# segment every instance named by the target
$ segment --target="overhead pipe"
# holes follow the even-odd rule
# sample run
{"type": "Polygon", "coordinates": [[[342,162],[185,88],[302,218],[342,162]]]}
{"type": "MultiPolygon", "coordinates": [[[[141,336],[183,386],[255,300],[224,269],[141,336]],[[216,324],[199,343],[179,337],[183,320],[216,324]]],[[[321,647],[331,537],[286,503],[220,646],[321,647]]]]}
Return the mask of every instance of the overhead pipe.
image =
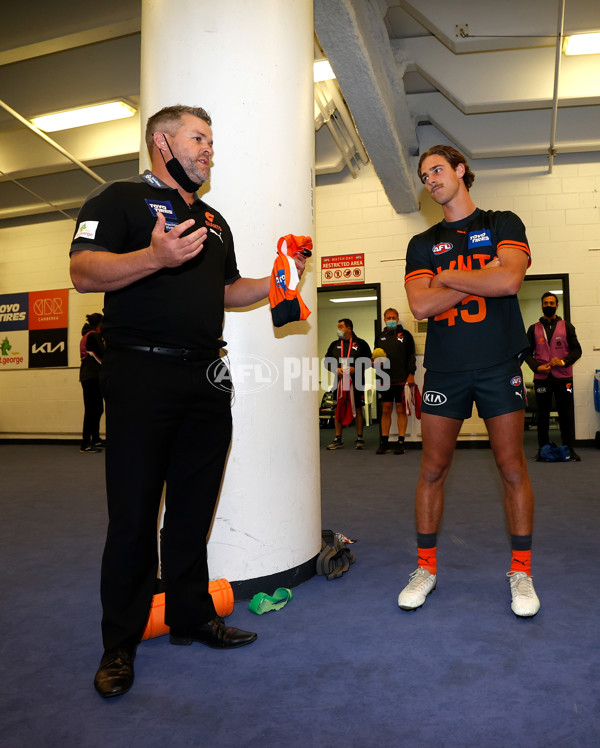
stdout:
{"type": "Polygon", "coordinates": [[[556,139],[559,82],[562,51],[562,43],[564,28],[565,0],[559,0],[559,5],[557,37],[555,60],[554,87],[552,113],[550,142],[548,151],[549,155],[549,173],[552,173],[554,160],[556,153],[555,143],[556,139]]]}
{"type": "Polygon", "coordinates": [[[102,184],[107,183],[104,179],[67,151],[28,120],[23,117],[6,103],[0,99],[0,106],[20,122],[58,151],[65,157],[72,162],[91,177],[102,184]]]}

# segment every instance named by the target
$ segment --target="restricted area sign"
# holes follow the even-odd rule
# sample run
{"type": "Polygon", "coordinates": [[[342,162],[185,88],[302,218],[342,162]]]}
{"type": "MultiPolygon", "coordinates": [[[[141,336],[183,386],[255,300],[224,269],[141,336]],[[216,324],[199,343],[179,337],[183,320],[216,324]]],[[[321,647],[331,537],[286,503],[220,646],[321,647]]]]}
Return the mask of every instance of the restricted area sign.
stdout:
{"type": "Polygon", "coordinates": [[[321,257],[321,286],[355,284],[365,284],[364,258],[364,254],[360,254],[356,254],[329,256],[321,257]]]}

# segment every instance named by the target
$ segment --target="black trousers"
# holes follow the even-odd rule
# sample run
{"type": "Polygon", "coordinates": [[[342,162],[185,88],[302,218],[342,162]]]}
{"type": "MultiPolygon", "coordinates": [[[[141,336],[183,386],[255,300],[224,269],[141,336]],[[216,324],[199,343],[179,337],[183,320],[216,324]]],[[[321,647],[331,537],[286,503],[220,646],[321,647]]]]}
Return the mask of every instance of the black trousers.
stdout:
{"type": "Polygon", "coordinates": [[[106,406],[107,439],[106,460],[106,481],[109,521],[101,571],[102,631],[105,648],[136,645],[140,640],[148,618],[158,570],[157,523],[163,488],[166,482],[166,502],[161,548],[161,570],[166,592],[165,623],[185,633],[216,616],[208,586],[209,578],[206,543],[217,500],[231,437],[230,388],[215,386],[210,375],[216,365],[208,361],[188,362],[147,353],[109,350],[104,355],[101,380],[106,406]]]}
{"type": "Polygon", "coordinates": [[[84,411],[84,416],[82,434],[82,442],[87,443],[97,441],[99,438],[100,419],[104,411],[103,399],[99,380],[96,376],[92,378],[83,380],[81,383],[83,391],[84,411]]]}
{"type": "Polygon", "coordinates": [[[540,448],[549,442],[549,422],[552,405],[552,397],[554,394],[558,415],[562,444],[574,449],[575,434],[573,379],[558,379],[551,376],[544,380],[534,379],[537,404],[537,428],[538,444],[540,448]]]}

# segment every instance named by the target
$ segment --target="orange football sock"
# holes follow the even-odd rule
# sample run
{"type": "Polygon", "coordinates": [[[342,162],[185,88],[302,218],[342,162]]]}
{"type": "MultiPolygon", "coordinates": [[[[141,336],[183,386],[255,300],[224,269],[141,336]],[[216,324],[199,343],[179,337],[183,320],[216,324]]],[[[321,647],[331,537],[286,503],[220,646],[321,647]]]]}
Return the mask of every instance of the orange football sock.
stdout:
{"type": "Polygon", "coordinates": [[[437,547],[423,549],[418,547],[418,567],[427,569],[432,575],[437,575],[437,547]]]}
{"type": "Polygon", "coordinates": [[[525,551],[521,551],[512,549],[512,558],[510,570],[511,572],[516,571],[525,571],[531,577],[531,550],[525,551]]]}

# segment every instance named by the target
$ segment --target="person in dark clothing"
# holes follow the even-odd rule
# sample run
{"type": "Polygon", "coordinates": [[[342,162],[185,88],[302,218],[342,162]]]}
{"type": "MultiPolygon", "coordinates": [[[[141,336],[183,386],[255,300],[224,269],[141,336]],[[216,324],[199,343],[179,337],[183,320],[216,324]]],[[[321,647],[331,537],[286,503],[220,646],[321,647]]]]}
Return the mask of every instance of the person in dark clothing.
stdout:
{"type": "MultiPolygon", "coordinates": [[[[347,389],[351,394],[354,401],[356,434],[354,448],[361,450],[365,445],[363,435],[364,420],[362,408],[364,404],[364,370],[370,366],[371,351],[368,344],[354,334],[352,320],[344,318],[338,321],[338,338],[329,345],[324,363],[328,370],[336,373],[336,380],[335,385],[338,391],[338,400],[340,399],[339,384],[343,387],[347,384],[347,389]]],[[[338,411],[336,407],[335,426],[335,439],[327,446],[328,450],[340,449],[344,446],[342,436],[343,425],[338,418],[338,411]]]]}
{"type": "Polygon", "coordinates": [[[581,461],[580,457],[574,450],[575,434],[574,411],[573,365],[583,354],[574,326],[557,315],[559,302],[557,296],[548,291],[542,295],[541,299],[543,315],[538,322],[528,328],[527,334],[532,353],[525,360],[534,373],[534,383],[537,405],[537,423],[538,451],[535,460],[541,462],[540,449],[549,442],[549,425],[553,394],[556,401],[562,444],[569,447],[571,461],[581,461]]]}
{"type": "MultiPolygon", "coordinates": [[[[106,479],[109,521],[101,569],[102,629],[104,651],[93,685],[104,698],[122,695],[134,684],[134,658],[150,612],[158,567],[157,526],[163,488],[166,484],[166,507],[161,546],[161,570],[165,588],[165,622],[170,628],[170,644],[189,645],[196,641],[216,649],[232,649],[255,642],[257,634],[228,626],[217,614],[209,590],[207,544],[231,439],[231,392],[229,371],[221,355],[224,308],[247,307],[268,297],[271,277],[242,278],[238,270],[232,233],[223,215],[200,199],[196,191],[209,179],[214,150],[210,116],[203,108],[176,105],[162,109],[147,120],[146,135],[152,170],[130,179],[105,184],[95,190],[81,208],[71,248],[71,278],[79,293],[105,291],[103,333],[107,347],[101,374],[107,422],[106,479]]],[[[299,253],[294,259],[300,277],[307,259],[299,253]]]]}
{"type": "Polygon", "coordinates": [[[416,363],[414,337],[399,322],[398,310],[389,307],[384,313],[385,328],[376,338],[373,349],[380,348],[385,351],[389,364],[387,372],[389,376],[389,384],[386,388],[383,383],[377,382],[377,396],[381,406],[381,433],[380,444],[375,453],[382,454],[391,452],[392,448],[389,442],[389,436],[394,401],[396,406],[398,434],[398,440],[393,447],[394,454],[404,454],[406,450],[404,444],[405,435],[407,424],[407,417],[404,390],[405,384],[414,384],[414,374],[416,370],[416,363]]]}
{"type": "Polygon", "coordinates": [[[98,453],[105,444],[100,437],[99,429],[101,417],[104,411],[103,398],[101,390],[99,376],[105,348],[101,333],[102,314],[94,313],[86,316],[87,321],[82,328],[82,337],[80,343],[80,357],[81,361],[79,377],[83,390],[84,410],[81,450],[82,453],[98,453]]]}

